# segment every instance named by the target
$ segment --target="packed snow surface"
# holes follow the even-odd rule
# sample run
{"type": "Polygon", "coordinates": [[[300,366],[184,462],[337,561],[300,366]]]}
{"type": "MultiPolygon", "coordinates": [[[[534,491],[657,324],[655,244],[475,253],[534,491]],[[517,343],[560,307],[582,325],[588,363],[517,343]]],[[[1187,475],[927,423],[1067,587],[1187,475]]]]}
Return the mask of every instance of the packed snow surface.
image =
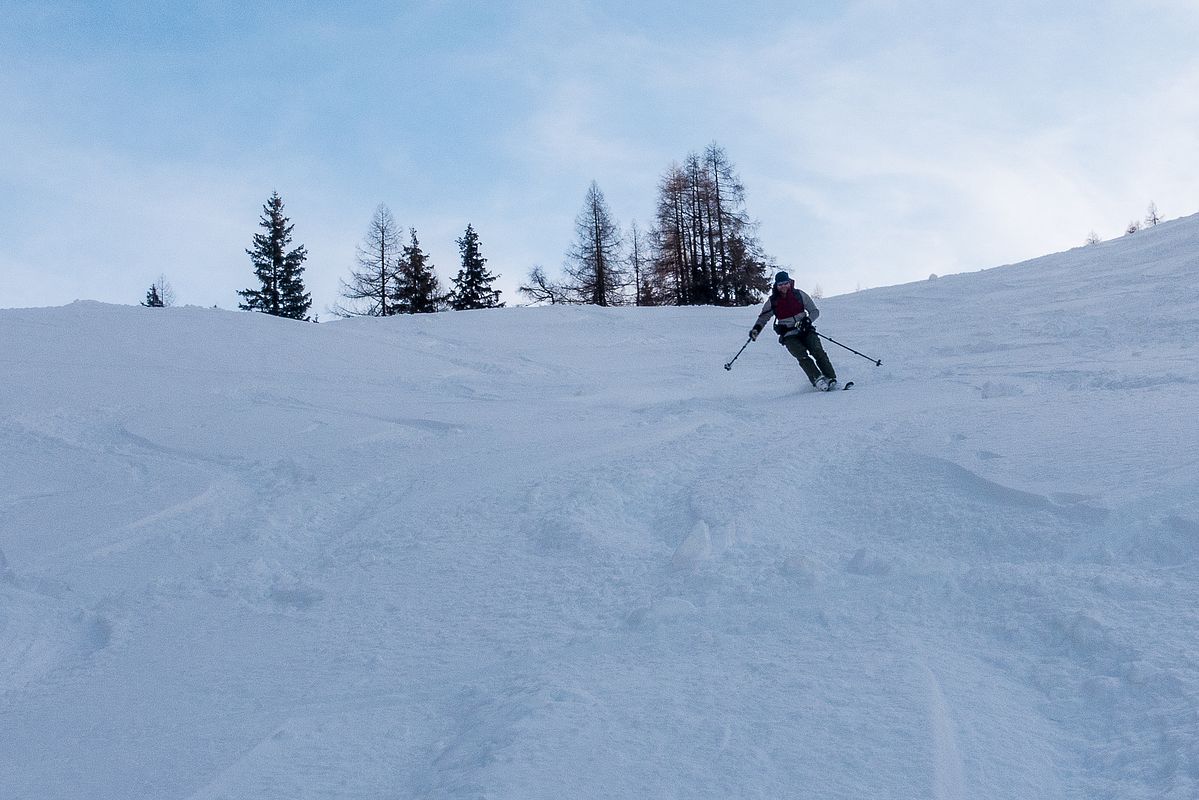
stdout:
{"type": "Polygon", "coordinates": [[[150,309],[81,302],[63,308],[0,311],[0,797],[9,800],[172,798],[930,798],[934,799],[1199,798],[1199,217],[1026,263],[824,300],[818,330],[883,362],[881,367],[827,343],[847,392],[813,393],[788,353],[765,335],[726,370],[757,309],[520,308],[311,325],[251,314],[192,308],[150,309]]]}

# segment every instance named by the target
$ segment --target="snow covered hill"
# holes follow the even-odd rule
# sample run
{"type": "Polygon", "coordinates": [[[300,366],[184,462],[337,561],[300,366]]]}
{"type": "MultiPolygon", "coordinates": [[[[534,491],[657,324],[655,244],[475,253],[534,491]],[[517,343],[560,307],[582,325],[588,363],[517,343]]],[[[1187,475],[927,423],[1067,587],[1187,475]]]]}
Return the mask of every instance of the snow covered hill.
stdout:
{"type": "Polygon", "coordinates": [[[159,310],[81,302],[60,309],[0,310],[0,798],[256,798],[1194,798],[1199,796],[1199,359],[1199,216],[1029,263],[825,300],[819,330],[884,362],[880,368],[831,344],[827,349],[852,392],[813,394],[784,350],[764,336],[725,371],[755,317],[755,310],[536,308],[313,324],[191,307],[159,310]]]}

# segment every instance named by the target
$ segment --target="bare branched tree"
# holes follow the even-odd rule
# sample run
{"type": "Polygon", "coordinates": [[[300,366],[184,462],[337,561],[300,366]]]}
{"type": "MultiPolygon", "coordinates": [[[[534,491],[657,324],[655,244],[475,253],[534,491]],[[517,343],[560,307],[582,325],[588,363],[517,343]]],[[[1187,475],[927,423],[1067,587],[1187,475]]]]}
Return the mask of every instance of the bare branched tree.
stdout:
{"type": "Polygon", "coordinates": [[[625,303],[624,290],[629,283],[621,256],[622,241],[619,227],[613,219],[599,185],[593,181],[588,188],[583,208],[576,219],[576,241],[567,255],[569,264],[566,268],[567,280],[563,287],[582,303],[604,306],[619,305],[625,303]]]}
{"type": "Polygon", "coordinates": [[[351,269],[351,277],[348,282],[342,281],[341,296],[347,301],[346,305],[339,304],[332,309],[333,313],[343,317],[360,316],[387,316],[400,312],[393,298],[400,281],[401,231],[387,206],[381,203],[375,210],[362,244],[357,247],[356,267],[351,269]]]}
{"type": "Polygon", "coordinates": [[[653,282],[656,295],[664,302],[681,305],[711,304],[737,306],[756,302],[769,287],[770,264],[757,239],[756,227],[745,209],[745,190],[723,148],[713,142],[702,154],[691,153],[682,165],[671,165],[659,183],[659,196],[651,238],[653,253],[653,282]]]}
{"type": "Polygon", "coordinates": [[[650,306],[658,304],[654,295],[651,270],[652,265],[650,244],[646,233],[640,229],[636,221],[632,221],[626,237],[626,257],[628,269],[631,275],[634,292],[634,304],[638,306],[650,306]]]}
{"type": "Polygon", "coordinates": [[[568,303],[573,302],[567,291],[560,285],[556,284],[549,280],[541,266],[534,266],[527,279],[527,283],[518,287],[518,291],[528,297],[535,303],[547,303],[552,304],[568,303]]]}

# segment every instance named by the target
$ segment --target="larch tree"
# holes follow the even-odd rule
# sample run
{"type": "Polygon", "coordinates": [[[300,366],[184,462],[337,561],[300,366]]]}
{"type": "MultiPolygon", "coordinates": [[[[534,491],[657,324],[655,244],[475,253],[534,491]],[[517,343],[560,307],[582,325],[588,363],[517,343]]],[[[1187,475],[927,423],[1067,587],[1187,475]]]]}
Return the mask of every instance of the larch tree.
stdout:
{"type": "Polygon", "coordinates": [[[400,282],[400,263],[401,259],[400,230],[387,206],[381,203],[373,214],[363,241],[357,248],[355,267],[351,269],[350,280],[341,282],[340,294],[346,302],[333,307],[333,312],[343,317],[360,316],[388,316],[399,312],[395,299],[400,282]]]}
{"type": "Polygon", "coordinates": [[[634,291],[633,300],[635,306],[649,306],[658,305],[653,289],[650,270],[651,263],[650,254],[651,250],[649,240],[634,219],[630,224],[625,240],[626,244],[626,265],[631,277],[634,291]]]}
{"type": "Polygon", "coordinates": [[[565,269],[567,277],[564,287],[578,302],[601,306],[621,305],[625,302],[624,291],[629,281],[621,253],[622,238],[619,227],[613,219],[599,185],[593,181],[587,191],[583,208],[576,218],[576,241],[567,253],[568,263],[565,269]]]}
{"type": "Polygon", "coordinates": [[[744,188],[723,148],[713,142],[702,154],[691,153],[682,166],[672,164],[659,183],[659,196],[651,234],[653,291],[665,302],[681,305],[710,304],[728,306],[740,306],[755,302],[769,287],[770,264],[757,239],[755,225],[746,212],[744,188]]]}

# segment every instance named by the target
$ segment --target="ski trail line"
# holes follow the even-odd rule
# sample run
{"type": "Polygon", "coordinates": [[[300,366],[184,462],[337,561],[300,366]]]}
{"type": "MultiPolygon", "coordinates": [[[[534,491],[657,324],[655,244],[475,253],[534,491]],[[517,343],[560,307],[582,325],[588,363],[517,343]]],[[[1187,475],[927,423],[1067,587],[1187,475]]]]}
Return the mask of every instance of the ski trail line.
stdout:
{"type": "Polygon", "coordinates": [[[919,660],[919,667],[925,679],[928,696],[934,760],[933,792],[932,797],[936,800],[963,800],[967,798],[963,766],[956,738],[953,721],[940,682],[926,662],[919,660]]]}

